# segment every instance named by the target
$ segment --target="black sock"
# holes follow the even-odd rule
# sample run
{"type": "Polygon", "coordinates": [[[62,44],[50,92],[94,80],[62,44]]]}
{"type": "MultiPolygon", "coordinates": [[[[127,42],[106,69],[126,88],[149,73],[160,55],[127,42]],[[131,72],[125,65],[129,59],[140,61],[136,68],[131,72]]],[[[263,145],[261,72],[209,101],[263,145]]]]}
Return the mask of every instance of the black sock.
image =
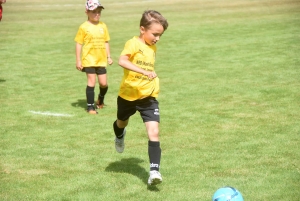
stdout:
{"type": "Polygon", "coordinates": [[[108,86],[107,86],[104,88],[99,87],[100,91],[100,92],[98,96],[98,101],[99,99],[101,105],[102,104],[104,103],[104,97],[107,92],[108,88],[108,86]]]}
{"type": "Polygon", "coordinates": [[[159,171],[160,165],[161,153],[160,142],[152,141],[148,141],[148,152],[150,163],[150,171],[153,170],[159,171]]]}
{"type": "Polygon", "coordinates": [[[114,133],[115,131],[115,136],[119,139],[120,139],[124,136],[123,135],[124,128],[119,128],[117,125],[117,120],[113,123],[114,133]]]}
{"type": "Polygon", "coordinates": [[[94,95],[95,97],[94,91],[94,87],[87,86],[86,88],[86,92],[87,104],[89,106],[93,106],[94,104],[94,95]]]}

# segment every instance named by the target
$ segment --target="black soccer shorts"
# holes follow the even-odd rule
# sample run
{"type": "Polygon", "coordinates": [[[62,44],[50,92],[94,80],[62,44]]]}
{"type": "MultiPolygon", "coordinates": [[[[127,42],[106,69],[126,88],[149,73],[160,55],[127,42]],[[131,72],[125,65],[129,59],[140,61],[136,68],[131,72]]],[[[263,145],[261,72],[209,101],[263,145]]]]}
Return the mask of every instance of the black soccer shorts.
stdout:
{"type": "Polygon", "coordinates": [[[106,74],[107,72],[105,67],[84,67],[82,70],[82,72],[86,72],[88,74],[95,74],[99,75],[106,74]]]}
{"type": "Polygon", "coordinates": [[[160,122],[159,105],[158,101],[153,97],[148,97],[144,99],[139,100],[131,101],[126,100],[118,96],[117,103],[118,104],[117,117],[120,120],[124,121],[128,120],[130,116],[134,115],[139,110],[142,120],[143,118],[143,122],[153,121],[160,122]]]}

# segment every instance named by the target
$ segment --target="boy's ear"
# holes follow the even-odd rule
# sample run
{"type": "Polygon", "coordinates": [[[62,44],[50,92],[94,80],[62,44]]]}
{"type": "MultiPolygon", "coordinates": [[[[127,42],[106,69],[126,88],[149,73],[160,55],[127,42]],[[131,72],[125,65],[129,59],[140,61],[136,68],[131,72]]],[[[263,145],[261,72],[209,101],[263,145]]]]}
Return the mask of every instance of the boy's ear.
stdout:
{"type": "Polygon", "coordinates": [[[145,29],[142,25],[140,28],[140,33],[144,33],[145,31],[145,29]]]}

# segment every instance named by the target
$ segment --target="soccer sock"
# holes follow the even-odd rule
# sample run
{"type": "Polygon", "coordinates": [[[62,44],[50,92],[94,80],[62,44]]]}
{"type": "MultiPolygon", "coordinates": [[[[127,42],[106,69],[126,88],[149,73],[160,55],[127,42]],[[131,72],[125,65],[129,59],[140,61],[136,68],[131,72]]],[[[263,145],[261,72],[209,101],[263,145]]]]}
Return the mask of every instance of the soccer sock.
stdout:
{"type": "Polygon", "coordinates": [[[99,101],[100,99],[100,104],[103,104],[104,102],[104,97],[107,92],[108,88],[108,86],[104,88],[99,87],[100,91],[99,95],[98,96],[99,101]]]}
{"type": "Polygon", "coordinates": [[[86,88],[86,92],[87,104],[89,106],[93,106],[94,104],[94,87],[87,86],[86,88]]]}
{"type": "Polygon", "coordinates": [[[115,136],[119,139],[120,139],[124,136],[123,135],[124,128],[119,128],[117,125],[117,120],[113,123],[114,133],[115,131],[115,136]]]}
{"type": "Polygon", "coordinates": [[[148,152],[150,163],[150,171],[153,170],[159,171],[160,165],[161,153],[160,142],[152,141],[148,141],[148,152]]]}

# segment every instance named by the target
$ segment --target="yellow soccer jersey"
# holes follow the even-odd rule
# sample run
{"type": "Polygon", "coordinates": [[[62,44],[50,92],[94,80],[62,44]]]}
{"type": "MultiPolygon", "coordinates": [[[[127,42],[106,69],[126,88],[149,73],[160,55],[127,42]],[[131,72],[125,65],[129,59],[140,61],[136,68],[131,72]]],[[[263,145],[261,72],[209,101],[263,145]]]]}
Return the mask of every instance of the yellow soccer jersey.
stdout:
{"type": "Polygon", "coordinates": [[[106,24],[102,22],[100,22],[96,25],[90,23],[90,22],[87,21],[82,24],[81,24],[77,33],[75,39],[76,42],[83,45],[82,52],[81,51],[82,66],[84,67],[97,66],[102,66],[106,67],[107,65],[107,55],[105,46],[105,42],[110,40],[110,38],[108,30],[106,24]]]}
{"type": "MultiPolygon", "coordinates": [[[[159,92],[159,80],[157,76],[155,79],[148,79],[148,77],[136,72],[128,70],[124,68],[124,73],[119,92],[119,96],[127,100],[132,101],[145,98],[150,96],[153,97],[157,97],[159,92]]],[[[141,42],[138,37],[134,37],[127,41],[121,55],[130,55],[129,60],[135,65],[139,67],[148,71],[154,71],[154,67],[156,51],[156,45],[149,46],[141,42]]]]}

